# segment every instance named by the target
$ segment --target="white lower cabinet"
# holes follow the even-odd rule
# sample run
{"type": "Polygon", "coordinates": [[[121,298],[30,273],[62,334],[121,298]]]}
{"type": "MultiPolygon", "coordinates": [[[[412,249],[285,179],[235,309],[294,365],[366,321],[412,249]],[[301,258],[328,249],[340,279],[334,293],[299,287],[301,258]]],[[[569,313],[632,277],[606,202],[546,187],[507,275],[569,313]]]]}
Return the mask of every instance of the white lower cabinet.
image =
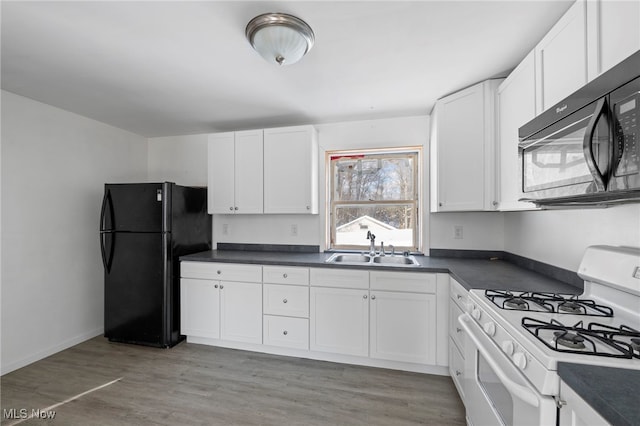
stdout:
{"type": "Polygon", "coordinates": [[[445,274],[338,268],[307,268],[272,265],[264,266],[199,262],[181,262],[181,332],[193,342],[296,356],[306,356],[303,351],[311,358],[342,362],[350,355],[349,362],[359,364],[445,374],[447,361],[449,276],[445,274]]]}
{"type": "Polygon", "coordinates": [[[181,283],[181,334],[188,335],[212,338],[220,338],[220,301],[219,282],[211,280],[194,279],[182,278],[181,283]]]}
{"type": "Polygon", "coordinates": [[[262,343],[262,285],[261,280],[262,266],[197,262],[181,262],[181,334],[192,337],[218,339],[237,342],[262,343]]]}
{"type": "Polygon", "coordinates": [[[221,281],[220,286],[220,338],[225,340],[249,343],[262,343],[262,287],[261,283],[240,282],[227,282],[221,281]]]}
{"type": "Polygon", "coordinates": [[[436,294],[405,293],[381,291],[371,291],[370,298],[370,354],[372,358],[429,364],[435,364],[436,358],[436,294]]]}
{"type": "Polygon", "coordinates": [[[464,402],[465,397],[463,384],[465,375],[465,360],[464,356],[466,343],[466,336],[464,331],[458,322],[458,318],[466,310],[466,306],[468,294],[467,290],[454,279],[450,278],[451,285],[449,307],[449,372],[461,398],[464,402]]]}
{"type": "Polygon", "coordinates": [[[369,328],[369,290],[322,287],[311,287],[310,292],[310,350],[349,355],[368,356],[369,328]]]}

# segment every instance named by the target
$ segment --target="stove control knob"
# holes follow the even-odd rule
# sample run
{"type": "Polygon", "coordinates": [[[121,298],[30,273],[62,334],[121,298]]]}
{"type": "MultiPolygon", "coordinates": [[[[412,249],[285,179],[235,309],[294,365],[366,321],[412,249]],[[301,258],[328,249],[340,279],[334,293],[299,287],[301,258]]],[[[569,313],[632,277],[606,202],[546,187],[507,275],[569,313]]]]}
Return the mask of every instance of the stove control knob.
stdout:
{"type": "Polygon", "coordinates": [[[467,313],[471,314],[474,308],[474,305],[470,302],[468,303],[467,303],[465,308],[467,313]]]}
{"type": "Polygon", "coordinates": [[[509,356],[513,354],[514,350],[514,345],[512,341],[508,340],[502,342],[502,350],[509,356]]]}
{"type": "Polygon", "coordinates": [[[477,320],[480,320],[481,316],[481,311],[479,309],[475,308],[474,308],[471,313],[472,317],[477,320]]]}
{"type": "Polygon", "coordinates": [[[525,354],[521,352],[515,352],[513,356],[513,360],[516,366],[520,368],[521,369],[525,369],[527,365],[527,360],[525,354]]]}
{"type": "Polygon", "coordinates": [[[489,336],[493,337],[494,336],[496,332],[496,328],[494,323],[492,322],[488,322],[483,325],[484,332],[485,331],[489,336]]]}

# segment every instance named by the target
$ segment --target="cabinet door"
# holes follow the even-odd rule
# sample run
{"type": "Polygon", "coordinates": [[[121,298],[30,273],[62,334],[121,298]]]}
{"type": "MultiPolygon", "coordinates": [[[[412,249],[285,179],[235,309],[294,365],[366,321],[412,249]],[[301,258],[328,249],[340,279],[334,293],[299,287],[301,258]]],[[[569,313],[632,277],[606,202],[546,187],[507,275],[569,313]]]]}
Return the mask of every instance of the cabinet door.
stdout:
{"type": "Polygon", "coordinates": [[[235,171],[234,175],[235,189],[235,200],[234,209],[235,213],[246,214],[254,214],[263,212],[263,130],[253,130],[251,131],[236,132],[235,137],[235,171]]]}
{"type": "Polygon", "coordinates": [[[535,48],[538,71],[538,85],[540,98],[539,113],[551,107],[587,83],[587,46],[586,23],[586,8],[584,0],[577,0],[535,48]]]}
{"type": "Polygon", "coordinates": [[[560,381],[560,400],[567,403],[559,409],[559,424],[562,426],[593,426],[600,425],[604,426],[610,424],[570,387],[564,381],[560,381]]]}
{"type": "Polygon", "coordinates": [[[436,296],[431,294],[407,293],[372,291],[370,305],[370,354],[372,358],[428,364],[435,364],[436,352],[436,296]]]}
{"type": "Polygon", "coordinates": [[[245,282],[234,282],[220,281],[220,291],[221,339],[225,340],[241,342],[262,344],[262,284],[245,282]]]}
{"type": "Polygon", "coordinates": [[[464,386],[463,388],[465,362],[464,358],[461,352],[453,341],[454,340],[449,340],[449,371],[455,386],[463,402],[465,398],[464,393],[464,386]]]}
{"type": "Polygon", "coordinates": [[[368,291],[362,290],[313,287],[310,290],[310,349],[317,351],[351,355],[368,356],[369,318],[369,308],[368,291]]]}
{"type": "Polygon", "coordinates": [[[437,120],[437,135],[436,140],[431,142],[437,144],[437,204],[434,211],[449,211],[484,210],[484,155],[485,151],[484,144],[485,121],[483,112],[484,104],[483,84],[478,84],[439,101],[437,120]]]}
{"type": "Polygon", "coordinates": [[[318,148],[315,128],[311,126],[298,126],[294,127],[264,130],[264,213],[307,214],[318,214],[318,148]]]}
{"type": "Polygon", "coordinates": [[[215,338],[220,338],[220,311],[219,306],[220,302],[219,285],[218,281],[194,279],[181,279],[181,297],[180,308],[181,324],[180,331],[183,335],[200,337],[215,338]]]}
{"type": "Polygon", "coordinates": [[[535,209],[535,205],[517,201],[523,197],[520,172],[518,165],[518,128],[535,117],[536,113],[535,62],[535,56],[533,50],[516,68],[498,88],[499,134],[499,148],[498,152],[499,158],[499,210],[535,209]]]}
{"type": "Polygon", "coordinates": [[[211,214],[228,214],[233,213],[235,204],[234,195],[234,133],[229,133],[213,134],[209,136],[208,149],[208,212],[211,214]]]}
{"type": "Polygon", "coordinates": [[[588,1],[587,6],[589,47],[589,80],[592,80],[640,49],[640,6],[640,1],[616,0],[600,0],[596,1],[588,1]]]}

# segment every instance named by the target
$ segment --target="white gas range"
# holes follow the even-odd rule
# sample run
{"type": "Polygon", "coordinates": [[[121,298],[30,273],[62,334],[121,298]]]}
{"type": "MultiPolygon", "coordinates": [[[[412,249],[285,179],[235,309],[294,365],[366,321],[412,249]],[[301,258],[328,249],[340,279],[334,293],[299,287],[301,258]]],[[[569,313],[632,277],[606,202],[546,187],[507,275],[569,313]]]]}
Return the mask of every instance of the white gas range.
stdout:
{"type": "Polygon", "coordinates": [[[557,371],[558,362],[578,363],[640,370],[640,249],[603,246],[591,246],[585,253],[578,273],[585,282],[584,292],[580,296],[510,291],[471,290],[467,310],[458,320],[467,333],[465,378],[464,382],[468,420],[474,425],[507,424],[556,424],[560,381],[557,371]]]}

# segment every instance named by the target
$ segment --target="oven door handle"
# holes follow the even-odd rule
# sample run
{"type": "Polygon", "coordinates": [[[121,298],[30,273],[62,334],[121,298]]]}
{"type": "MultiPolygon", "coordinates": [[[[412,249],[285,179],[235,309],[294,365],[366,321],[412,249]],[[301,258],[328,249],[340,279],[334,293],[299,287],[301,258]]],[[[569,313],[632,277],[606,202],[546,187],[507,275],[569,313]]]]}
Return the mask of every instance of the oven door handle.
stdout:
{"type": "Polygon", "coordinates": [[[474,343],[505,387],[514,395],[524,402],[534,407],[539,407],[540,402],[538,396],[532,391],[526,387],[519,384],[510,379],[499,366],[495,359],[492,358],[482,342],[478,338],[474,333],[469,324],[471,320],[468,314],[463,314],[458,317],[458,322],[460,323],[467,335],[474,343]]]}

